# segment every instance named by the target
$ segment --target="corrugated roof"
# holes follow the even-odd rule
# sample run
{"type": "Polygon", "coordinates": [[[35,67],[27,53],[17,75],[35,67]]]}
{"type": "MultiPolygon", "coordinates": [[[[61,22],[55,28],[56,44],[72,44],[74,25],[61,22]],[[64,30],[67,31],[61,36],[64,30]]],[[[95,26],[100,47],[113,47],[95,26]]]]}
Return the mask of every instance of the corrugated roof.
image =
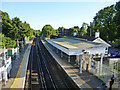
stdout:
{"type": "Polygon", "coordinates": [[[100,45],[100,43],[90,42],[92,41],[79,40],[68,38],[59,38],[55,39],[50,39],[51,41],[64,47],[71,49],[83,49],[96,46],[99,45],[100,45]]]}

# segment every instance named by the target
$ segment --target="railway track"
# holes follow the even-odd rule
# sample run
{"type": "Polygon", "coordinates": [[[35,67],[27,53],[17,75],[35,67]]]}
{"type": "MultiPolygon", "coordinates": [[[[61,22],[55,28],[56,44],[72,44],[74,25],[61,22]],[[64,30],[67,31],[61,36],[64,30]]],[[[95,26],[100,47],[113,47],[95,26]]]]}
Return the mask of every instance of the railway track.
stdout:
{"type": "Polygon", "coordinates": [[[47,88],[45,89],[51,88],[55,88],[53,89],[60,88],[71,88],[78,89],[77,85],[73,82],[60,66],[54,59],[44,46],[41,41],[40,38],[35,38],[32,45],[31,52],[29,57],[29,61],[28,66],[26,78],[25,88],[31,88],[29,89],[36,88],[40,88],[42,89],[47,88]]]}

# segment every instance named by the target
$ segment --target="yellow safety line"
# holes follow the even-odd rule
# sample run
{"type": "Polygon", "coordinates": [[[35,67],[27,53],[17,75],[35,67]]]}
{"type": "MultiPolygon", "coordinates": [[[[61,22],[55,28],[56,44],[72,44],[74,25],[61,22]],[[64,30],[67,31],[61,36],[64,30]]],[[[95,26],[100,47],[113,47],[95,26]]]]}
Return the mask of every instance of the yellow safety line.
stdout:
{"type": "MultiPolygon", "coordinates": [[[[80,76],[76,74],[74,70],[72,70],[77,77],[79,77],[89,88],[93,88],[89,86],[85,81],[81,79],[80,76]]],[[[52,51],[47,45],[46,46],[52,51]]],[[[66,63],[63,64],[68,65],[66,63]]],[[[72,69],[69,67],[68,67],[68,68],[72,69]]]]}
{"type": "MultiPolygon", "coordinates": [[[[93,88],[89,86],[85,81],[81,79],[79,75],[76,74],[74,70],[72,70],[76,76],[82,80],[89,88],[93,88]]],[[[66,62],[65,65],[67,65],[66,62]]],[[[72,69],[69,67],[68,67],[68,68],[72,69]]]]}
{"type": "Polygon", "coordinates": [[[26,51],[25,52],[23,56],[23,58],[19,68],[14,81],[10,88],[11,90],[13,88],[16,82],[16,80],[19,78],[17,78],[20,72],[20,69],[22,65],[24,60],[25,60],[25,56],[29,46],[31,45],[29,44],[26,51]]]}

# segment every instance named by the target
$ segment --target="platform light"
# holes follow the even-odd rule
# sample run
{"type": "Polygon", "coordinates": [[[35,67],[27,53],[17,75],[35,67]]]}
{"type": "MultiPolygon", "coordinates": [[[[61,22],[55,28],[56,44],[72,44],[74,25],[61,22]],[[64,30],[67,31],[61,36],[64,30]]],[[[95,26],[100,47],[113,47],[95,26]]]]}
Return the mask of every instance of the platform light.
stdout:
{"type": "Polygon", "coordinates": [[[83,49],[83,51],[82,49],[83,54],[89,54],[89,52],[88,52],[83,49]]]}

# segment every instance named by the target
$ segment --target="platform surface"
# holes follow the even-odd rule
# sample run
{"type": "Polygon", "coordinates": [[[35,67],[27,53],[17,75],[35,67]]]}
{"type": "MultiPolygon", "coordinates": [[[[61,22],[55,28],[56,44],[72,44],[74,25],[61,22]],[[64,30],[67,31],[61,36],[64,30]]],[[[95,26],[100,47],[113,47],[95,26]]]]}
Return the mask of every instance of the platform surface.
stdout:
{"type": "Polygon", "coordinates": [[[94,89],[103,87],[101,86],[103,82],[104,81],[102,81],[99,79],[94,75],[88,72],[84,71],[83,72],[81,75],[78,67],[78,66],[73,65],[66,61],[62,59],[54,52],[53,51],[45,41],[42,41],[44,45],[48,50],[50,53],[55,59],[64,70],[72,80],[76,83],[79,88],[85,88],[83,89],[87,88],[91,89],[89,88],[94,89]]]}
{"type": "Polygon", "coordinates": [[[19,52],[19,58],[16,59],[12,61],[12,68],[10,73],[10,77],[6,83],[6,84],[5,86],[3,81],[2,89],[11,88],[11,89],[14,88],[24,88],[25,80],[26,76],[26,72],[28,63],[29,56],[31,48],[32,41],[28,43],[27,44],[21,52],[20,54],[19,52]]]}

